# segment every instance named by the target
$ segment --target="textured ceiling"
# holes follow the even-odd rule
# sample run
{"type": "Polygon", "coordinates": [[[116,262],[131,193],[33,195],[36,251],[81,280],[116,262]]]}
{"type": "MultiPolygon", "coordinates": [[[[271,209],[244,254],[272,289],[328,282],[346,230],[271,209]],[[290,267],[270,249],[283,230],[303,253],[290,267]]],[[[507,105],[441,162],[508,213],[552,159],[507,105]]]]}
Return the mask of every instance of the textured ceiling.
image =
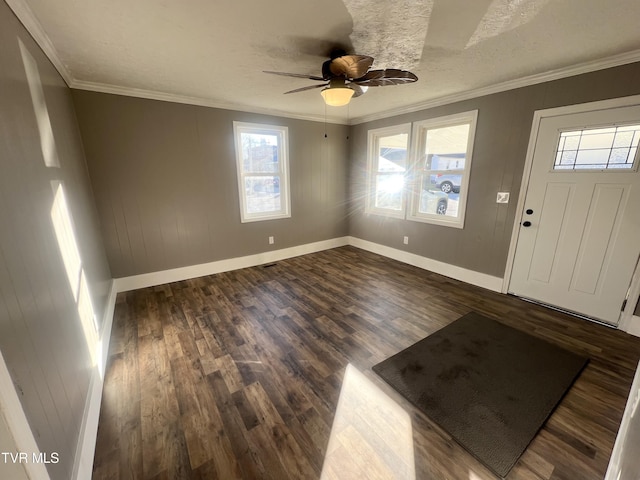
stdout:
{"type": "Polygon", "coordinates": [[[325,113],[330,121],[355,122],[430,105],[451,99],[584,71],[640,60],[640,38],[637,21],[640,17],[640,0],[389,0],[188,0],[111,0],[102,2],[81,0],[6,0],[52,59],[71,87],[305,118],[324,119],[325,113]],[[318,89],[287,95],[281,93],[315,83],[311,80],[266,75],[262,70],[270,70],[319,75],[321,65],[335,45],[376,58],[373,68],[395,67],[410,70],[420,77],[416,84],[370,88],[366,94],[353,100],[348,107],[325,107],[318,89]]]}

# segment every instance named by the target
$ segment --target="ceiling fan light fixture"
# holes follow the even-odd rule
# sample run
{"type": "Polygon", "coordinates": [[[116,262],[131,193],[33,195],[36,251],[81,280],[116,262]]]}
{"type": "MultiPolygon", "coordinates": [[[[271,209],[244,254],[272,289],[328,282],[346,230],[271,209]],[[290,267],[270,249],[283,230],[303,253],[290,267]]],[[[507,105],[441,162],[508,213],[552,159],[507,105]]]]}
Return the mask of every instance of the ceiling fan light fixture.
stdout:
{"type": "Polygon", "coordinates": [[[327,106],[343,106],[349,104],[352,97],[358,97],[365,93],[370,86],[398,85],[412,83],[418,80],[417,76],[411,72],[394,68],[389,68],[381,70],[369,70],[374,60],[372,56],[344,54],[344,50],[332,54],[331,59],[324,62],[322,66],[322,76],[271,71],[265,71],[265,73],[297,78],[305,78],[316,81],[327,82],[323,84],[306,86],[285,92],[285,94],[296,93],[318,88],[323,88],[321,94],[327,106]]]}
{"type": "Polygon", "coordinates": [[[320,92],[327,106],[342,106],[347,105],[350,101],[355,92],[350,88],[345,86],[343,87],[331,87],[331,86],[324,89],[320,92]]]}

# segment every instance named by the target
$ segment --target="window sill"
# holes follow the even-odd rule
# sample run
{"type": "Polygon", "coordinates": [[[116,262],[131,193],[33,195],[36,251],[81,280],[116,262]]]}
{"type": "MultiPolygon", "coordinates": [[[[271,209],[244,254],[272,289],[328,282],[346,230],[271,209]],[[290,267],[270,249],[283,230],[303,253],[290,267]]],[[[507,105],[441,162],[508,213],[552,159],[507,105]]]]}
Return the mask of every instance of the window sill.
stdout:
{"type": "Polygon", "coordinates": [[[421,223],[425,223],[455,228],[462,229],[464,228],[464,219],[455,219],[447,220],[445,216],[438,216],[428,217],[424,216],[408,215],[407,220],[421,223]]]}
{"type": "Polygon", "coordinates": [[[282,213],[284,214],[266,215],[257,216],[243,217],[241,219],[241,223],[249,223],[258,221],[277,220],[277,219],[290,218],[292,214],[288,213],[282,213]]]}
{"type": "Polygon", "coordinates": [[[393,218],[404,220],[405,218],[405,213],[402,211],[383,210],[379,209],[365,209],[365,215],[374,215],[393,218]]]}

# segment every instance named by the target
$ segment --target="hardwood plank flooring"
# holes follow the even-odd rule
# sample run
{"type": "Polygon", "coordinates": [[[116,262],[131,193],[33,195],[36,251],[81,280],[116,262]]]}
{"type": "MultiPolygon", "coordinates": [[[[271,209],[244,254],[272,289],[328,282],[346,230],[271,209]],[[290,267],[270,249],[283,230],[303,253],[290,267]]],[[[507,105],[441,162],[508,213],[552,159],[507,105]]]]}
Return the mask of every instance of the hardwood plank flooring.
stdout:
{"type": "Polygon", "coordinates": [[[371,367],[472,310],[591,358],[590,363],[510,473],[508,480],[603,479],[640,353],[640,338],[378,256],[352,247],[343,247],[269,264],[120,294],[117,300],[102,402],[93,479],[319,479],[346,367],[351,364],[408,413],[412,424],[416,479],[494,480],[494,476],[439,428],[373,374],[371,367]]]}

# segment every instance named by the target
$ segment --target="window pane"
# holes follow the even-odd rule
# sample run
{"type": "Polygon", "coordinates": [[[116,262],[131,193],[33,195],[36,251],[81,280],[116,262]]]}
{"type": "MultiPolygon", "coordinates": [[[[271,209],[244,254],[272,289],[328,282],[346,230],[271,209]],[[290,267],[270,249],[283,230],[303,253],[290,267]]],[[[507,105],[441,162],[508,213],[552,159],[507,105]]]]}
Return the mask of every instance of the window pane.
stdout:
{"type": "Polygon", "coordinates": [[[241,133],[242,144],[243,164],[244,172],[259,173],[273,173],[278,172],[278,135],[251,133],[241,133]]]}
{"type": "Polygon", "coordinates": [[[578,150],[570,150],[568,151],[558,152],[559,157],[559,164],[562,165],[572,165],[576,163],[577,151],[578,150]]]}
{"type": "Polygon", "coordinates": [[[248,176],[244,178],[246,206],[246,211],[251,214],[271,212],[279,212],[281,209],[280,184],[280,176],[248,176]]]}
{"type": "Polygon", "coordinates": [[[563,150],[567,147],[565,147],[566,136],[563,134],[561,134],[558,147],[558,151],[562,151],[563,150]]]}
{"type": "Polygon", "coordinates": [[[431,214],[444,215],[448,213],[449,208],[449,199],[447,194],[435,189],[430,178],[427,177],[423,180],[420,195],[420,201],[418,209],[418,212],[422,214],[431,214]]]}
{"type": "Polygon", "coordinates": [[[563,146],[564,151],[565,150],[577,150],[579,146],[580,140],[580,135],[570,134],[562,134],[565,135],[565,142],[563,146]]]}
{"type": "Polygon", "coordinates": [[[407,150],[408,134],[403,133],[389,136],[381,136],[378,140],[378,172],[404,172],[407,164],[407,150]]]}
{"type": "Polygon", "coordinates": [[[464,169],[465,165],[465,153],[467,148],[470,124],[459,125],[427,130],[424,154],[424,170],[441,170],[464,169]]]}
{"type": "Polygon", "coordinates": [[[375,207],[402,211],[402,195],[404,184],[404,174],[380,174],[376,176],[375,201],[375,207]]]}
{"type": "Polygon", "coordinates": [[[629,148],[615,148],[611,150],[609,159],[609,163],[618,164],[623,164],[628,162],[631,163],[633,162],[633,158],[629,158],[629,148]]]}
{"type": "Polygon", "coordinates": [[[615,139],[613,143],[613,148],[625,147],[630,147],[634,136],[634,131],[621,131],[616,134],[615,139]]]}
{"type": "Polygon", "coordinates": [[[447,194],[452,193],[459,193],[462,183],[462,174],[433,173],[429,175],[430,188],[442,191],[447,194]]]}
{"type": "Polygon", "coordinates": [[[579,150],[575,162],[575,168],[605,168],[609,158],[610,150],[606,149],[596,149],[592,150],[579,150]]]}
{"type": "Polygon", "coordinates": [[[604,133],[600,133],[596,134],[592,133],[584,133],[580,143],[580,150],[589,149],[595,149],[610,148],[613,143],[614,136],[614,132],[608,132],[604,133]]]}

